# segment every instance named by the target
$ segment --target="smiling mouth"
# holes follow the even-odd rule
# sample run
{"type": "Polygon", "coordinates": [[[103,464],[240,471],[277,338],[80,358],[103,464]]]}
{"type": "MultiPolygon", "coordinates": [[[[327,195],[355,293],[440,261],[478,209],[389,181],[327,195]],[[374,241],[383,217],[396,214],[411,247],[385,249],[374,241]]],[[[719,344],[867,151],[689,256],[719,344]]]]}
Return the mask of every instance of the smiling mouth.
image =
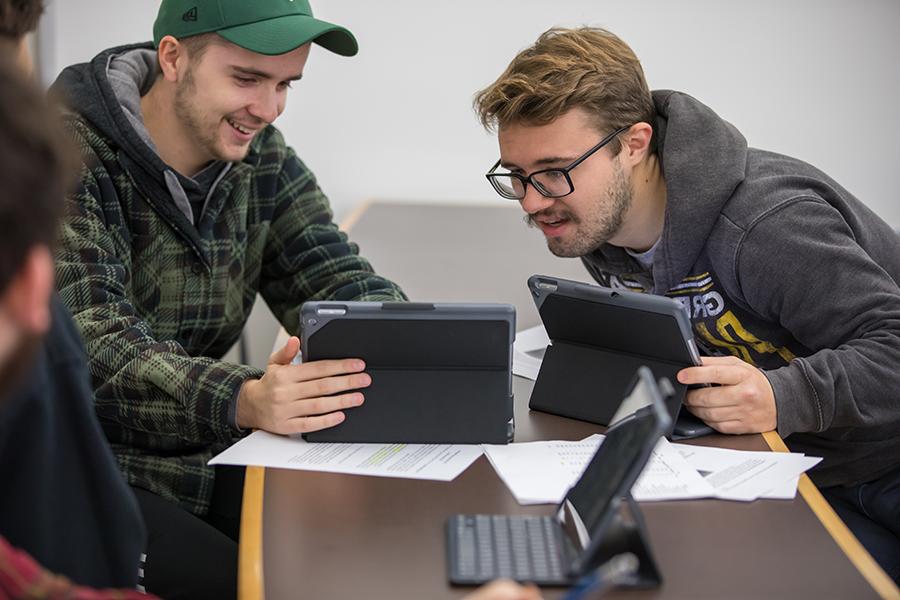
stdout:
{"type": "Polygon", "coordinates": [[[536,216],[532,215],[529,219],[530,224],[533,226],[554,228],[568,223],[571,220],[567,216],[549,215],[536,216]]]}
{"type": "Polygon", "coordinates": [[[241,133],[245,135],[250,135],[255,133],[255,130],[247,128],[241,125],[230,119],[225,120],[236,130],[241,133]]]}

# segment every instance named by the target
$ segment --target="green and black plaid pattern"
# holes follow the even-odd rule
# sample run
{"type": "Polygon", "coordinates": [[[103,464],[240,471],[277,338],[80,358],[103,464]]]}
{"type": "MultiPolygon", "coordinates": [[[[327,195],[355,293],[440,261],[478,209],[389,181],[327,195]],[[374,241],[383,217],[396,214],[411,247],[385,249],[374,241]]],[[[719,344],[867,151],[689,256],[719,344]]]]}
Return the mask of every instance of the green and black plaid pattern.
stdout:
{"type": "Polygon", "coordinates": [[[235,434],[227,422],[228,408],[244,379],[261,376],[259,370],[219,360],[238,338],[259,291],[287,331],[299,331],[299,307],[305,300],[405,300],[398,286],[378,276],[334,223],[327,199],[308,170],[271,125],[257,136],[245,161],[234,165],[218,184],[196,228],[179,213],[164,188],[80,117],[69,115],[67,123],[82,152],[84,165],[80,187],[70,196],[58,252],[58,289],[78,324],[87,348],[98,416],[129,483],[169,498],[198,515],[207,512],[215,471],[205,463],[233,441],[235,434]]]}

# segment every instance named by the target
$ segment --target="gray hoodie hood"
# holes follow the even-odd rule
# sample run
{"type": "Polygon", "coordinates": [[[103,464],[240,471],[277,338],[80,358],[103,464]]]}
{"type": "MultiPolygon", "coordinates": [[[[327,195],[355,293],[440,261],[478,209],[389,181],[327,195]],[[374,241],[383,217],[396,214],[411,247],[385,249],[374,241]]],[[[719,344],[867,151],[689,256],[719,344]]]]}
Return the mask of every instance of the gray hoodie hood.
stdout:
{"type": "MultiPolygon", "coordinates": [[[[660,246],[653,259],[653,293],[663,294],[681,281],[691,268],[702,251],[721,211],[745,177],[748,153],[747,141],[736,128],[722,119],[712,110],[687,94],[667,90],[653,91],[653,99],[658,113],[655,133],[660,161],[667,187],[667,202],[664,227],[660,246]],[[699,131],[705,132],[701,138],[695,134],[699,131]]],[[[582,259],[590,271],[595,274],[599,265],[607,273],[626,275],[641,274],[644,269],[621,248],[607,244],[582,259]]]]}
{"type": "Polygon", "coordinates": [[[124,112],[126,117],[136,132],[153,151],[158,153],[156,148],[144,123],[141,105],[141,99],[151,88],[159,70],[156,52],[152,49],[146,48],[136,48],[118,55],[110,55],[107,71],[108,81],[124,112]]]}
{"type": "Polygon", "coordinates": [[[810,473],[818,486],[847,485],[873,480],[900,466],[900,407],[895,390],[900,389],[900,254],[900,237],[852,194],[815,167],[793,158],[749,147],[739,132],[704,105],[684,93],[661,91],[652,95],[659,113],[656,130],[658,151],[668,193],[664,228],[649,274],[623,249],[607,244],[582,259],[597,281],[665,295],[680,301],[690,316],[697,344],[708,354],[730,354],[763,370],[774,392],[778,430],[791,449],[826,459],[810,473]]]}
{"type": "Polygon", "coordinates": [[[661,293],[678,284],[691,268],[702,251],[720,213],[745,177],[748,153],[747,141],[736,128],[722,119],[708,107],[686,94],[669,91],[657,91],[653,95],[658,114],[657,125],[659,156],[667,187],[667,207],[662,241],[663,247],[654,264],[655,290],[661,293]],[[705,132],[701,138],[695,134],[699,131],[705,132]]]}
{"type": "MultiPolygon", "coordinates": [[[[72,111],[83,116],[92,126],[124,152],[144,176],[154,180],[165,190],[164,172],[168,167],[135,128],[136,113],[140,114],[140,98],[130,104],[128,109],[123,108],[117,91],[122,91],[125,85],[126,74],[120,70],[113,79],[109,75],[109,64],[118,57],[140,49],[152,51],[152,42],[112,48],[101,53],[87,63],[81,63],[65,68],[51,87],[52,91],[63,97],[72,111]]],[[[138,119],[142,129],[144,120],[138,119]]]]}
{"type": "MultiPolygon", "coordinates": [[[[144,123],[141,107],[141,97],[152,87],[159,69],[156,53],[151,42],[108,49],[89,62],[65,68],[51,88],[63,96],[72,110],[85,118],[120,149],[134,177],[142,181],[154,194],[171,218],[193,227],[197,226],[186,189],[197,194],[197,181],[176,172],[161,159],[144,123]]],[[[208,186],[200,190],[208,202],[217,184],[230,168],[231,164],[215,161],[203,171],[208,186]]]]}

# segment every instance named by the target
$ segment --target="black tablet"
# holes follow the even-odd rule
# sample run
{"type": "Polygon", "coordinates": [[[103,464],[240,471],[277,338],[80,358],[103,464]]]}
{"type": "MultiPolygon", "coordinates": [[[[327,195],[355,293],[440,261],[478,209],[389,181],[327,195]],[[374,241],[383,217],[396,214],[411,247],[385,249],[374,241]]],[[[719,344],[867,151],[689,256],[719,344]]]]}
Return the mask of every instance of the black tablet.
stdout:
{"type": "Polygon", "coordinates": [[[301,307],[302,357],[303,362],[327,359],[358,358],[364,360],[373,383],[362,391],[365,397],[363,405],[345,411],[347,419],[336,427],[303,435],[308,441],[434,443],[507,443],[512,437],[513,402],[511,372],[512,346],[515,334],[515,308],[506,304],[375,302],[307,302],[301,307]]]}
{"type": "MultiPolygon", "coordinates": [[[[674,393],[666,400],[673,422],[678,415],[686,430],[691,429],[694,436],[712,431],[680,407],[685,393],[685,385],[677,383],[677,371],[701,363],[693,337],[690,319],[682,303],[670,298],[615,289],[542,275],[535,275],[528,279],[528,286],[550,340],[529,404],[530,408],[609,426],[617,415],[621,400],[635,370],[641,365],[647,365],[658,379],[664,377],[674,382],[674,393]]],[[[676,425],[676,437],[683,437],[676,425]]]]}
{"type": "Polygon", "coordinates": [[[658,585],[661,579],[651,552],[641,514],[629,493],[640,475],[660,437],[671,428],[671,420],[663,400],[670,383],[664,379],[657,382],[648,368],[641,367],[630,375],[623,402],[642,405],[640,409],[609,429],[604,440],[578,480],[569,491],[553,515],[456,515],[448,521],[447,532],[449,579],[454,584],[473,585],[501,577],[547,585],[568,585],[617,554],[630,551],[638,558],[638,569],[622,584],[639,587],[658,585]]]}

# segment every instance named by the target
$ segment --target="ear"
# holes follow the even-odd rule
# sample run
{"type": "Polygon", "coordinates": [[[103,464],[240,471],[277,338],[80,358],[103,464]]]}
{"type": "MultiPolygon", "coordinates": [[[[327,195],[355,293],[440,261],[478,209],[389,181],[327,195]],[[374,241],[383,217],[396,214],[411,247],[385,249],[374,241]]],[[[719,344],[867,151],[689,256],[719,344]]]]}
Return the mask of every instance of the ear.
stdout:
{"type": "Polygon", "coordinates": [[[157,50],[159,63],[163,77],[168,81],[174,83],[178,81],[180,74],[184,73],[187,67],[188,58],[186,48],[174,36],[168,35],[161,39],[157,50]]]}
{"type": "Polygon", "coordinates": [[[619,136],[622,144],[622,149],[620,153],[621,159],[632,166],[636,165],[642,161],[649,153],[653,130],[652,126],[645,122],[640,122],[633,125],[625,132],[619,136]]]}
{"type": "Polygon", "coordinates": [[[50,325],[49,299],[54,287],[54,266],[51,252],[47,246],[39,245],[30,250],[19,271],[11,281],[2,297],[7,313],[27,331],[39,335],[45,333],[50,325]]]}

